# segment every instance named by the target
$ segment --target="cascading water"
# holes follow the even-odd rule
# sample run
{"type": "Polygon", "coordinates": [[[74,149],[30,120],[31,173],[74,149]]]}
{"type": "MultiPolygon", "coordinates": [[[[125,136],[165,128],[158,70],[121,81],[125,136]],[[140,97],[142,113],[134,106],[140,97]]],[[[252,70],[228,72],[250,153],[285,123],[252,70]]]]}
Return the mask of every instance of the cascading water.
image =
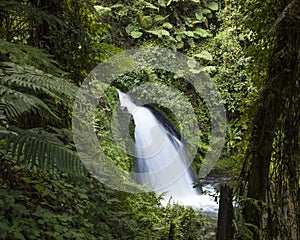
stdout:
{"type": "Polygon", "coordinates": [[[135,124],[135,132],[134,132],[136,148],[135,157],[136,155],[135,177],[138,184],[145,185],[147,189],[153,190],[159,193],[165,192],[165,204],[171,196],[174,201],[184,205],[196,208],[201,208],[205,211],[216,213],[218,206],[206,195],[201,195],[199,189],[193,187],[195,180],[193,173],[190,168],[184,145],[172,130],[171,131],[161,122],[158,119],[149,108],[136,105],[128,95],[118,90],[122,110],[128,111],[132,116],[135,124]]]}

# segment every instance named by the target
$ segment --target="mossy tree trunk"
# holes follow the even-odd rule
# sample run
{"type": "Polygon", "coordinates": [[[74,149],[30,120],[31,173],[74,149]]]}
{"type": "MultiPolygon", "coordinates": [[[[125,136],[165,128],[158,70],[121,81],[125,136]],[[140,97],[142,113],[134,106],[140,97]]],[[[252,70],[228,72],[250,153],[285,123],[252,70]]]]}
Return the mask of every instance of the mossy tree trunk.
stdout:
{"type": "MultiPolygon", "coordinates": [[[[253,121],[253,127],[247,154],[247,159],[250,163],[247,180],[247,190],[244,211],[245,221],[254,225],[259,230],[262,228],[262,217],[264,213],[267,193],[271,188],[269,180],[270,174],[270,167],[273,150],[274,138],[279,129],[279,123],[283,117],[287,114],[290,109],[290,105],[300,104],[295,101],[290,100],[296,98],[300,95],[299,88],[299,78],[298,74],[299,66],[300,34],[299,20],[296,18],[300,16],[300,3],[295,3],[294,7],[279,17],[274,26],[275,29],[274,34],[275,40],[272,51],[271,57],[269,60],[266,83],[253,121]]],[[[292,2],[300,2],[298,1],[278,1],[278,3],[285,7],[292,2]]],[[[254,239],[259,239],[260,235],[258,231],[254,231],[254,239]]],[[[286,119],[286,126],[290,125],[288,121],[293,121],[296,119],[286,119]]],[[[280,162],[280,159],[275,160],[280,162]]]]}

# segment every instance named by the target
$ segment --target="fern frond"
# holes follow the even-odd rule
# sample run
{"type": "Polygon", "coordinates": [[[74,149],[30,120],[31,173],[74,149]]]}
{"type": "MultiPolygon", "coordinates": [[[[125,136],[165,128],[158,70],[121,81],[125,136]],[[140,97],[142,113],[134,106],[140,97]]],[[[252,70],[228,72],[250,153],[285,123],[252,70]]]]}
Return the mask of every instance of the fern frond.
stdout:
{"type": "Polygon", "coordinates": [[[65,76],[68,74],[57,67],[58,63],[55,60],[51,59],[51,56],[43,50],[27,45],[19,43],[13,43],[0,39],[0,53],[4,55],[9,55],[10,60],[16,64],[23,66],[32,66],[38,69],[40,69],[57,77],[61,76],[65,76]]]}
{"type": "Polygon", "coordinates": [[[2,67],[0,74],[0,108],[10,120],[20,116],[25,113],[28,112],[36,113],[43,117],[48,117],[50,116],[58,118],[45,102],[45,95],[55,103],[60,103],[68,107],[72,107],[74,97],[75,97],[78,89],[75,85],[69,82],[65,79],[56,77],[50,74],[45,73],[33,67],[29,66],[24,67],[10,62],[6,63],[1,63],[2,67]]]}
{"type": "Polygon", "coordinates": [[[22,66],[9,62],[1,63],[3,70],[3,75],[0,79],[0,84],[20,91],[24,90],[28,91],[32,91],[36,94],[45,94],[51,97],[56,100],[70,104],[75,96],[77,92],[78,88],[73,84],[69,82],[65,79],[56,77],[50,74],[45,73],[31,66],[22,66]]]}
{"type": "Polygon", "coordinates": [[[15,90],[5,87],[0,84],[0,97],[1,95],[0,102],[0,111],[4,113],[7,117],[9,119],[16,119],[22,115],[28,112],[31,112],[36,113],[43,117],[49,117],[50,114],[52,117],[59,118],[53,112],[43,101],[33,95],[19,92],[15,90]]]}
{"type": "Polygon", "coordinates": [[[0,136],[1,137],[6,139],[6,149],[12,156],[16,157],[18,161],[21,161],[30,167],[38,166],[46,170],[50,170],[56,168],[64,172],[83,176],[87,174],[87,172],[84,166],[75,152],[73,151],[58,138],[56,133],[50,133],[40,128],[36,128],[32,129],[26,130],[17,129],[13,132],[8,133],[4,131],[0,136]]]}

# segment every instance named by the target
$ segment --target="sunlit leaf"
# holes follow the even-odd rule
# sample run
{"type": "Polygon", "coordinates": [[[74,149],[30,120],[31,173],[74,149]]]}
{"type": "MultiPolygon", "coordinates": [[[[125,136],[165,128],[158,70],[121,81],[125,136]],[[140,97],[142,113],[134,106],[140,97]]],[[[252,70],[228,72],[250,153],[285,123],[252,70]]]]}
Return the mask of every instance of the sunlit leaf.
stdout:
{"type": "Polygon", "coordinates": [[[209,61],[212,61],[213,59],[212,55],[207,51],[205,50],[201,52],[201,53],[193,55],[195,56],[193,57],[197,57],[197,58],[209,61]]]}
{"type": "Polygon", "coordinates": [[[209,31],[201,28],[195,28],[197,29],[193,32],[196,34],[202,37],[207,37],[211,34],[208,32],[209,31]]]}
{"type": "Polygon", "coordinates": [[[172,29],[173,25],[171,23],[167,22],[166,21],[163,25],[163,27],[168,29],[172,29]]]}
{"type": "Polygon", "coordinates": [[[210,10],[217,11],[219,8],[218,3],[216,2],[208,2],[207,4],[207,8],[212,9],[210,10]]]}
{"type": "Polygon", "coordinates": [[[139,38],[144,34],[141,32],[137,31],[133,31],[129,34],[134,38],[139,38]]]}

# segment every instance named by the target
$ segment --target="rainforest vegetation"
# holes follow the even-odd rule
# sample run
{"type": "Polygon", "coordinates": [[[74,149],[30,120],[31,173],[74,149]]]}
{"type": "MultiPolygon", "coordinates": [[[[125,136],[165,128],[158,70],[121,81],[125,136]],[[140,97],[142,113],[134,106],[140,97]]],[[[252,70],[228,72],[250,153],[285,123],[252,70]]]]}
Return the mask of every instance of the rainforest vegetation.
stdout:
{"type": "MultiPolygon", "coordinates": [[[[234,200],[233,234],[223,239],[280,239],[293,240],[300,239],[300,107],[300,0],[294,0],[121,0],[0,0],[0,239],[191,239],[216,239],[216,220],[207,218],[196,210],[176,204],[161,205],[162,196],[152,192],[135,194],[111,188],[100,181],[88,171],[77,154],[72,131],[72,111],[77,93],[81,85],[95,67],[115,55],[133,49],[150,47],[171,49],[186,55],[192,60],[189,66],[193,69],[193,61],[197,61],[219,90],[226,113],[226,140],[220,157],[209,176],[226,178],[233,192],[234,200]]],[[[206,165],[206,153],[210,148],[211,117],[204,100],[184,78],[168,71],[146,68],[141,70],[128,72],[115,80],[102,94],[95,114],[94,127],[101,151],[105,153],[109,161],[125,171],[133,171],[134,158],[122,150],[115,142],[111,126],[113,111],[118,102],[116,88],[127,91],[145,83],[160,83],[178,90],[189,100],[197,118],[201,134],[192,167],[196,174],[206,165]]],[[[157,104],[156,108],[181,131],[181,127],[171,109],[157,104]]],[[[165,95],[164,98],[176,105],[174,95],[165,95]]],[[[211,95],[212,100],[217,96],[211,95]]]]}

